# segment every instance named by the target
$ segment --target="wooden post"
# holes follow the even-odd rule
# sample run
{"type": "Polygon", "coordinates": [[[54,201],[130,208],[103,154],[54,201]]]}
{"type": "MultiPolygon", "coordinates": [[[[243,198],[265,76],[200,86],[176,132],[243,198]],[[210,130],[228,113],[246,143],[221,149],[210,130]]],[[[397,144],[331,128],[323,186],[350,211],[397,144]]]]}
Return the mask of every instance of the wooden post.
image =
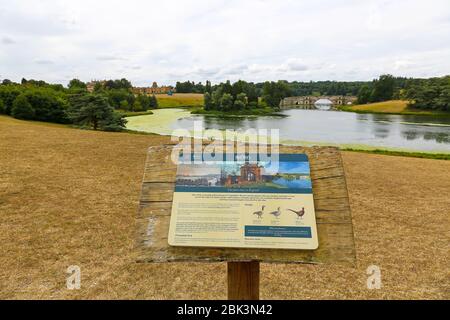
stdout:
{"type": "Polygon", "coordinates": [[[259,300],[259,287],[260,263],[256,261],[250,262],[228,262],[227,266],[228,288],[228,300],[259,300]]]}

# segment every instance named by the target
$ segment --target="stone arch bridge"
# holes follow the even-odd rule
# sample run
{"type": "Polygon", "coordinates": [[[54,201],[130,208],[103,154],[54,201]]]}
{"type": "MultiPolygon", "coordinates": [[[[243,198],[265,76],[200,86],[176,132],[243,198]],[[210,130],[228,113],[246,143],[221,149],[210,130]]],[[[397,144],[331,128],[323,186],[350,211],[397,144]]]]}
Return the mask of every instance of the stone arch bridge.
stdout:
{"type": "Polygon", "coordinates": [[[326,99],[331,101],[332,106],[346,105],[356,102],[357,98],[356,96],[296,96],[292,97],[287,97],[283,99],[280,103],[280,109],[295,108],[312,109],[316,109],[315,104],[318,100],[322,99],[326,99]]]}

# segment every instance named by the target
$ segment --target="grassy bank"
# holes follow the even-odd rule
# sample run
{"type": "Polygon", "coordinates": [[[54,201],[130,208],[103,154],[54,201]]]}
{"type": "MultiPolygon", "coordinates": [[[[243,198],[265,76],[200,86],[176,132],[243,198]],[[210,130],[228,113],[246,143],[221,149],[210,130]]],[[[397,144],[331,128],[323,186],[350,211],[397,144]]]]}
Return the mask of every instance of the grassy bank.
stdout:
{"type": "Polygon", "coordinates": [[[178,93],[171,96],[165,94],[159,94],[155,95],[157,99],[159,108],[169,108],[192,107],[203,107],[204,103],[203,94],[187,93],[178,93]]]}
{"type": "Polygon", "coordinates": [[[359,152],[373,154],[378,154],[382,155],[395,156],[409,157],[418,158],[431,159],[446,160],[450,160],[450,154],[434,153],[411,152],[401,151],[395,151],[378,149],[370,150],[363,149],[347,148],[340,149],[344,151],[359,152]]]}
{"type": "Polygon", "coordinates": [[[134,112],[134,111],[117,110],[115,111],[121,114],[125,117],[129,117],[145,115],[152,115],[153,113],[153,112],[149,110],[147,111],[134,112]]]}
{"type": "Polygon", "coordinates": [[[348,106],[340,106],[339,110],[351,112],[362,113],[371,113],[390,114],[413,115],[419,115],[442,116],[450,116],[449,112],[426,110],[422,110],[410,108],[408,106],[408,101],[402,100],[391,100],[389,101],[379,102],[360,105],[348,106]]]}

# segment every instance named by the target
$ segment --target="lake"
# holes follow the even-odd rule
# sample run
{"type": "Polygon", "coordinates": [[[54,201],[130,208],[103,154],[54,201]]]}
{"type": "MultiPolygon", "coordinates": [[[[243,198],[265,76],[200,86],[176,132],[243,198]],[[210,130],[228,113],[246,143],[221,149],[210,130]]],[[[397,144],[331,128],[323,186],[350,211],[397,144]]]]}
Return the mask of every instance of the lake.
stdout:
{"type": "Polygon", "coordinates": [[[450,117],[444,117],[405,115],[361,114],[349,112],[294,109],[281,111],[282,117],[270,116],[221,118],[199,115],[192,115],[185,109],[162,109],[154,111],[153,115],[138,116],[128,118],[127,128],[131,130],[150,132],[161,134],[169,134],[175,129],[181,128],[192,130],[194,121],[201,121],[204,128],[209,129],[276,129],[280,129],[280,141],[285,144],[296,145],[335,145],[344,147],[365,148],[375,148],[395,150],[450,153],[450,117]]]}
{"type": "Polygon", "coordinates": [[[283,178],[277,178],[272,181],[273,183],[281,185],[285,187],[292,188],[312,188],[311,180],[309,179],[294,179],[290,180],[283,178]]]}

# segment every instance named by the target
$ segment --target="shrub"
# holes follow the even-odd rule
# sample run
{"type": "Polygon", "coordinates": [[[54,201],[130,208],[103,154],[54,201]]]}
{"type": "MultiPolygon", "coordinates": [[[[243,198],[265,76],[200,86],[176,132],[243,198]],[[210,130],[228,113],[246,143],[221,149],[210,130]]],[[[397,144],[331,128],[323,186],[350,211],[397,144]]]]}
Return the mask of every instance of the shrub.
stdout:
{"type": "Polygon", "coordinates": [[[0,99],[0,114],[5,114],[6,112],[5,104],[4,104],[3,100],[0,99]]]}
{"type": "Polygon", "coordinates": [[[20,119],[29,120],[34,119],[35,115],[35,111],[25,95],[21,93],[14,101],[12,107],[11,113],[13,117],[20,119]]]}
{"type": "Polygon", "coordinates": [[[127,122],[127,121],[121,114],[117,113],[113,113],[107,119],[103,120],[100,124],[102,130],[107,131],[117,132],[122,130],[125,126],[127,122]]]}
{"type": "Polygon", "coordinates": [[[239,100],[236,100],[234,103],[234,109],[239,111],[240,110],[244,110],[246,106],[245,103],[239,100]]]}
{"type": "Polygon", "coordinates": [[[14,101],[24,90],[20,86],[16,85],[0,85],[0,100],[2,100],[4,104],[4,113],[10,115],[11,113],[12,106],[14,101]]]}
{"type": "Polygon", "coordinates": [[[35,119],[37,120],[49,122],[63,123],[67,122],[67,116],[66,111],[68,106],[67,102],[63,96],[59,93],[51,89],[45,88],[35,88],[25,91],[24,94],[31,105],[35,111],[35,119]]]}

